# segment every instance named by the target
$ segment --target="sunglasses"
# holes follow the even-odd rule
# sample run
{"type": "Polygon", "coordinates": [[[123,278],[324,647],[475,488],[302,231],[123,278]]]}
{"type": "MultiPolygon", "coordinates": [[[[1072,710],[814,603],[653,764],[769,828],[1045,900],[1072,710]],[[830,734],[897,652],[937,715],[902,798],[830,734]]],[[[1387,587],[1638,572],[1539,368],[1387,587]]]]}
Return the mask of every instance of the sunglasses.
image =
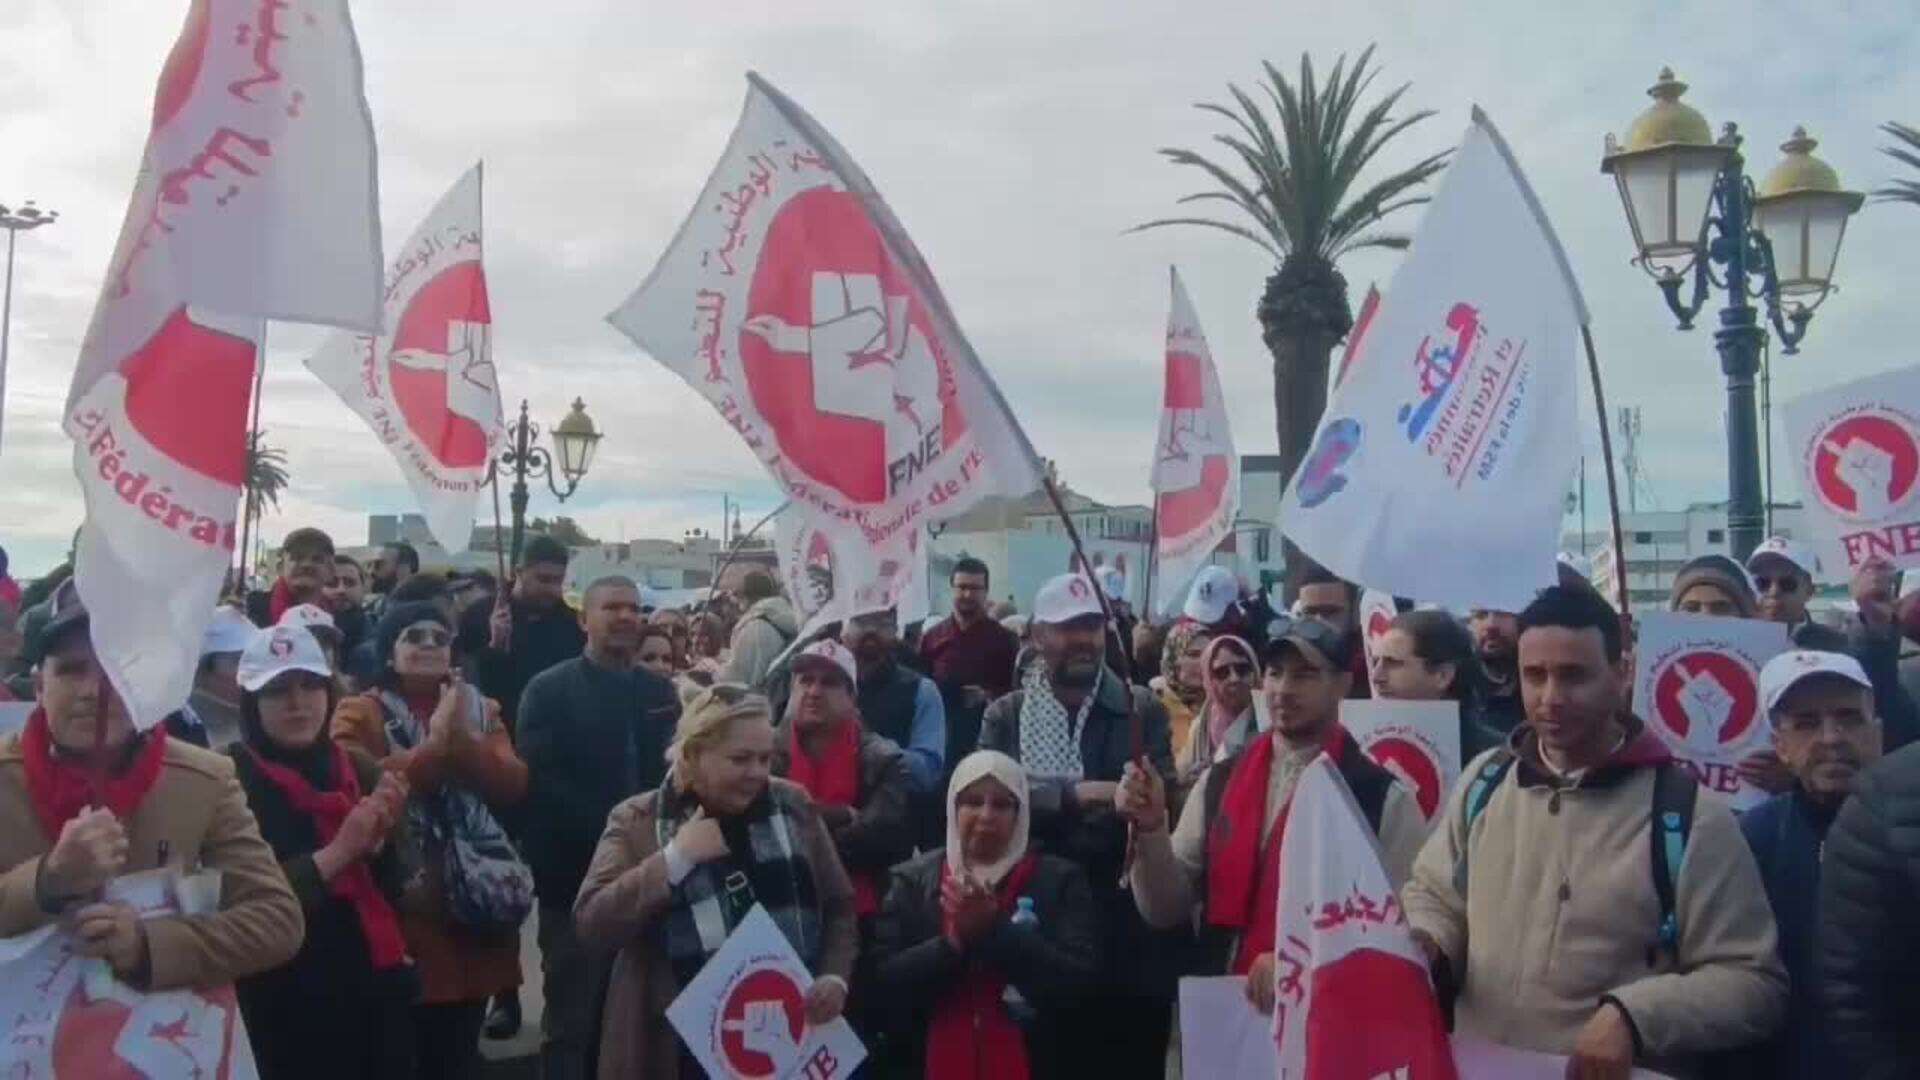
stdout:
{"type": "Polygon", "coordinates": [[[1254,669],[1250,664],[1242,663],[1232,663],[1213,668],[1211,674],[1215,679],[1222,680],[1233,678],[1249,679],[1254,675],[1254,669]]]}
{"type": "Polygon", "coordinates": [[[1788,592],[1795,592],[1799,587],[1799,578],[1791,573],[1781,575],[1757,575],[1752,578],[1757,592],[1764,593],[1773,591],[1788,592]]]}
{"type": "Polygon", "coordinates": [[[451,641],[451,635],[444,629],[429,627],[409,627],[402,632],[399,639],[403,643],[411,646],[428,647],[446,647],[451,641]]]}

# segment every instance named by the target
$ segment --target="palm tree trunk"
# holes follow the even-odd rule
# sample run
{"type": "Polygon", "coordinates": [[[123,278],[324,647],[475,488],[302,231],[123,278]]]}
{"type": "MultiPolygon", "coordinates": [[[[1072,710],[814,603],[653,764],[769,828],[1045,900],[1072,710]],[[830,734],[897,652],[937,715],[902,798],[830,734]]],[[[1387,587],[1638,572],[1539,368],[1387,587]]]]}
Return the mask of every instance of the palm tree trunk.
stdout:
{"type": "MultiPolygon", "coordinates": [[[[1309,256],[1292,256],[1269,279],[1258,309],[1265,344],[1273,357],[1275,422],[1282,492],[1309,451],[1311,441],[1326,406],[1332,351],[1353,327],[1344,278],[1327,260],[1309,256]]],[[[1306,560],[1290,540],[1283,536],[1282,552],[1286,567],[1285,599],[1291,604],[1306,560]]]]}

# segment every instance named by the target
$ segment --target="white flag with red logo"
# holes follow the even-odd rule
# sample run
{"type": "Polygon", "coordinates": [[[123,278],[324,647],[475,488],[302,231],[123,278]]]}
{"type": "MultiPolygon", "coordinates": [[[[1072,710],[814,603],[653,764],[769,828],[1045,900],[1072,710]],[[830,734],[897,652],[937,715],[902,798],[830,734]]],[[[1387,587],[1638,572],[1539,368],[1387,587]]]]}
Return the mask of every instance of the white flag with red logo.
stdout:
{"type": "Polygon", "coordinates": [[[436,540],[451,553],[466,550],[472,533],[475,501],[488,476],[489,464],[504,435],[502,408],[491,350],[491,314],[483,261],[482,168],[478,163],[443,196],[386,272],[385,332],[378,336],[338,333],[307,361],[307,366],[368,424],[402,468],[436,540]]]}
{"type": "Polygon", "coordinates": [[[1577,342],[1587,311],[1561,246],[1511,153],[1488,119],[1478,109],[1404,261],[1372,316],[1344,378],[1333,392],[1309,451],[1281,500],[1280,527],[1306,554],[1343,577],[1391,593],[1454,606],[1521,610],[1540,587],[1554,584],[1563,494],[1579,455],[1577,342]]]}
{"type": "Polygon", "coordinates": [[[1791,646],[1784,623],[1672,613],[1651,613],[1636,619],[1634,708],[1706,791],[1726,801],[1736,811],[1748,809],[1769,797],[1769,793],[1748,783],[1736,770],[1741,759],[1772,746],[1772,731],[1760,697],[1759,676],[1767,662],[1791,646]]]}
{"type": "Polygon", "coordinates": [[[1159,614],[1169,616],[1180,609],[1191,580],[1222,540],[1230,536],[1239,506],[1240,464],[1234,447],[1217,370],[1177,269],[1171,271],[1171,309],[1166,341],[1164,392],[1151,484],[1155,494],[1158,573],[1165,586],[1160,589],[1159,614]]]}
{"type": "Polygon", "coordinates": [[[1463,768],[1459,703],[1449,700],[1425,701],[1376,699],[1341,701],[1339,721],[1371,759],[1394,775],[1413,795],[1426,821],[1433,822],[1463,768]]]}
{"type": "Polygon", "coordinates": [[[1392,624],[1399,613],[1396,598],[1391,594],[1368,588],[1361,593],[1357,615],[1369,674],[1372,670],[1378,644],[1392,628],[1392,624]]]}
{"type": "Polygon", "coordinates": [[[364,95],[358,48],[345,0],[307,0],[298,6],[260,0],[194,0],[181,36],[161,71],[148,141],[121,235],[75,371],[65,421],[88,511],[77,545],[76,579],[102,663],[138,725],[151,726],[187,699],[201,638],[235,548],[251,390],[263,321],[278,318],[376,332],[381,322],[380,249],[374,134],[364,95]]]}
{"type": "Polygon", "coordinates": [[[753,450],[789,498],[822,526],[885,550],[900,532],[958,515],[988,494],[1023,496],[1041,484],[1032,449],[953,317],[924,260],[866,176],[824,129],[766,81],[749,74],[749,92],[738,126],[693,211],[651,275],[608,320],[708,399],[753,450]]]}
{"type": "Polygon", "coordinates": [[[1900,569],[1920,567],[1920,455],[1920,366],[1872,376],[1794,399],[1782,408],[1786,431],[1798,461],[1803,495],[1823,575],[1829,580],[1848,580],[1870,558],[1879,558],[1900,569]]]}
{"type": "Polygon", "coordinates": [[[795,504],[790,504],[775,517],[775,549],[781,577],[802,626],[795,640],[805,640],[818,626],[872,612],[894,609],[902,626],[928,615],[928,554],[922,529],[904,530],[878,549],[833,530],[820,528],[816,519],[795,504]]]}
{"type": "Polygon", "coordinates": [[[1447,1034],[1422,953],[1413,941],[1403,911],[1381,862],[1377,841],[1333,763],[1323,754],[1303,771],[1290,802],[1282,845],[1275,957],[1276,987],[1273,1032],[1279,1051],[1281,1080],[1343,1080],[1388,1076],[1398,1080],[1455,1080],[1457,1075],[1447,1034]]]}

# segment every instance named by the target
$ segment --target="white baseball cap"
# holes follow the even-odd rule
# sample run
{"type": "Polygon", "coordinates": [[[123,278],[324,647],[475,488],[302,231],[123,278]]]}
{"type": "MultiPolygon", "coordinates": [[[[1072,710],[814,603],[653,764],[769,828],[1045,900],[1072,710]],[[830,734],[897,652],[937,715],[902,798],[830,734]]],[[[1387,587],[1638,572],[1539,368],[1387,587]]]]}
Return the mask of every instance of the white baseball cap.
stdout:
{"type": "Polygon", "coordinates": [[[806,663],[818,664],[822,662],[828,663],[845,675],[850,688],[858,689],[857,666],[853,653],[837,640],[826,638],[806,647],[796,656],[792,664],[792,670],[796,672],[806,663]]]}
{"type": "Polygon", "coordinates": [[[1815,577],[1819,571],[1819,560],[1809,548],[1784,537],[1774,536],[1766,539],[1753,550],[1746,563],[1746,567],[1750,572],[1754,570],[1759,560],[1769,556],[1785,560],[1810,578],[1815,577]]]}
{"type": "Polygon", "coordinates": [[[1102,566],[1095,569],[1094,576],[1110,599],[1125,600],[1126,577],[1118,568],[1110,566],[1102,566]]]}
{"type": "Polygon", "coordinates": [[[289,671],[303,671],[329,678],[333,673],[317,640],[304,625],[279,625],[259,633],[241,655],[237,675],[240,686],[250,692],[257,692],[278,676],[289,671]]]}
{"type": "Polygon", "coordinates": [[[301,626],[310,631],[319,641],[332,643],[336,648],[343,642],[344,637],[330,613],[316,605],[308,603],[291,606],[285,611],[276,625],[283,626],[301,626]]]}
{"type": "Polygon", "coordinates": [[[1032,620],[1034,624],[1057,625],[1090,615],[1104,617],[1104,612],[1092,585],[1084,574],[1075,572],[1059,575],[1046,582],[1036,595],[1032,620]]]}
{"type": "Polygon", "coordinates": [[[1764,666],[1760,676],[1760,692],[1765,708],[1770,715],[1783,697],[1799,682],[1816,675],[1833,675],[1841,677],[1871,691],[1872,683],[1857,660],[1843,653],[1809,650],[1794,650],[1777,655],[1764,666]]]}
{"type": "Polygon", "coordinates": [[[1217,624],[1224,619],[1229,608],[1239,597],[1239,584],[1230,570],[1219,566],[1207,566],[1200,571],[1193,583],[1183,609],[1183,614],[1193,621],[1207,625],[1217,624]]]}
{"type": "Polygon", "coordinates": [[[240,653],[244,651],[259,632],[258,628],[240,611],[230,606],[222,605],[215,608],[202,640],[201,655],[240,653]]]}

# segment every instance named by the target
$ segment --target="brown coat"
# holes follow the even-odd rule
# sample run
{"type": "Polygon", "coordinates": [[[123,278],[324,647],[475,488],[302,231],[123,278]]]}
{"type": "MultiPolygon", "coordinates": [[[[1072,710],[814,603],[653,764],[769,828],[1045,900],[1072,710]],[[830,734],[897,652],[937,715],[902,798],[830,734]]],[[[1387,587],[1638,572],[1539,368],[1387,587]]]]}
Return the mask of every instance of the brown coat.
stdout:
{"type": "MultiPolygon", "coordinates": [[[[623,801],[611,814],[573,909],[577,935],[587,947],[618,951],[604,1010],[598,1070],[602,1080],[674,1080],[679,1074],[679,1042],[664,1014],[680,989],[667,963],[651,954],[650,932],[671,901],[665,858],[655,837],[659,797],[657,790],[623,801]]],[[[822,956],[816,975],[836,975],[850,982],[858,944],[851,884],[835,852],[833,841],[802,789],[775,778],[770,783],[787,788],[803,806],[795,821],[805,838],[806,855],[821,910],[822,956]]]]}
{"type": "MultiPolygon", "coordinates": [[[[487,700],[484,735],[463,735],[443,741],[432,739],[410,751],[395,751],[387,740],[382,706],[376,697],[361,695],[340,700],[332,721],[332,738],[379,761],[386,770],[402,772],[414,792],[434,791],[450,780],[476,792],[495,810],[518,803],[527,794],[527,767],[515,753],[509,735],[500,722],[498,704],[487,700]]],[[[518,935],[481,935],[454,924],[445,917],[444,897],[436,872],[429,866],[423,889],[414,890],[400,912],[403,935],[422,977],[421,1003],[432,1004],[482,1000],[521,984],[518,935]]]]}
{"type": "MultiPolygon", "coordinates": [[[[221,909],[213,915],[159,917],[144,921],[150,953],[149,990],[217,986],[285,964],[300,949],[305,929],[301,909],[270,847],[263,841],[230,759],[170,738],[156,784],[125,825],[130,845],[126,873],[197,864],[222,873],[221,909]]],[[[19,736],[0,738],[0,936],[22,935],[55,919],[36,902],[35,887],[41,864],[51,846],[28,795],[19,736]]]]}

